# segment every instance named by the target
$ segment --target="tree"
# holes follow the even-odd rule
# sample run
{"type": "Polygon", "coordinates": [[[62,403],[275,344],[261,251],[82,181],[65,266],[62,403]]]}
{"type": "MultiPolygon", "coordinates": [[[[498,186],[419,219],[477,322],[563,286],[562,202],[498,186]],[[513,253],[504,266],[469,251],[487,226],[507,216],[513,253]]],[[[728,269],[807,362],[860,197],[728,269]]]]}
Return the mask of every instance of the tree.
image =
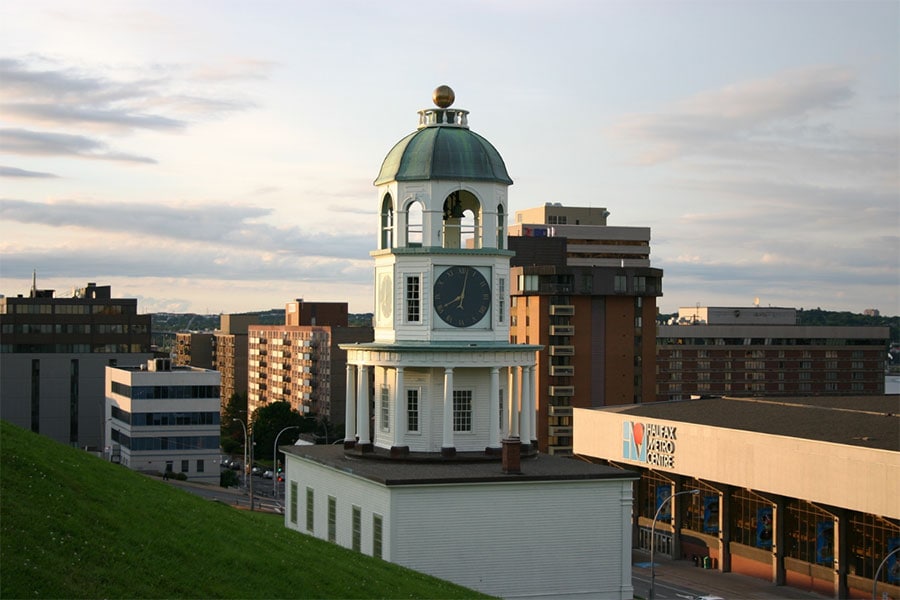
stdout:
{"type": "Polygon", "coordinates": [[[279,439],[279,444],[290,444],[296,441],[301,433],[312,430],[315,426],[315,420],[307,419],[297,411],[293,410],[288,402],[280,401],[271,403],[254,411],[252,421],[253,438],[255,443],[254,457],[269,460],[273,459],[272,453],[276,435],[285,427],[294,426],[299,428],[286,431],[279,439]]]}
{"type": "Polygon", "coordinates": [[[239,393],[233,393],[226,404],[222,414],[221,428],[221,446],[224,453],[231,454],[242,451],[244,440],[243,441],[244,431],[242,425],[234,419],[240,419],[247,425],[247,398],[239,393]]]}

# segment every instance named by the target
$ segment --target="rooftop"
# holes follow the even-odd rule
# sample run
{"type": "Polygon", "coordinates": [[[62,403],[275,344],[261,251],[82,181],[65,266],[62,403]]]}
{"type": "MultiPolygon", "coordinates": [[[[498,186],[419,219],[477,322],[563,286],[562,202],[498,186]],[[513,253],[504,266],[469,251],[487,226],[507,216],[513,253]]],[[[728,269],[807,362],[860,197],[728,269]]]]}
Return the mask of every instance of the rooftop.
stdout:
{"type": "Polygon", "coordinates": [[[775,399],[727,397],[651,403],[599,409],[621,412],[636,416],[806,439],[900,452],[900,395],[877,396],[789,397],[775,399]]]}

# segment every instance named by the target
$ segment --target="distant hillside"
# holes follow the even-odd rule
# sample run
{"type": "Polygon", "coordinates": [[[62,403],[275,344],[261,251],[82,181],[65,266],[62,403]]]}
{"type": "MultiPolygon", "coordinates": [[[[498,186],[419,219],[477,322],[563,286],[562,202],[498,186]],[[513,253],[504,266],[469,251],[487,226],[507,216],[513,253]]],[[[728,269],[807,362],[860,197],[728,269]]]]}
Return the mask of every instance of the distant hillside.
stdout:
{"type": "MultiPolygon", "coordinates": [[[[152,344],[163,350],[171,350],[174,346],[174,334],[182,332],[212,332],[220,327],[220,315],[202,315],[191,313],[151,313],[151,328],[153,337],[152,344]]],[[[271,310],[243,313],[257,316],[259,324],[266,325],[283,325],[285,313],[284,309],[269,309],[271,310]]],[[[349,326],[353,327],[362,326],[372,326],[373,313],[352,314],[348,315],[349,326]]]]}
{"type": "Polygon", "coordinates": [[[239,510],[224,504],[211,502],[162,482],[0,421],[0,497],[0,565],[3,598],[462,598],[485,597],[473,591],[284,528],[282,516],[239,510]]]}

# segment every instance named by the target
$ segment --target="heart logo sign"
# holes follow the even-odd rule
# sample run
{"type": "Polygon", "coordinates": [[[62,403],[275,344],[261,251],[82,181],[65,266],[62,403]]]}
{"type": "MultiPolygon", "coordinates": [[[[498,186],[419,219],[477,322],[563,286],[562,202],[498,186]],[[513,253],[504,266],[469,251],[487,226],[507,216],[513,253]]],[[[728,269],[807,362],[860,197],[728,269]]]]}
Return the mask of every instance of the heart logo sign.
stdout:
{"type": "Polygon", "coordinates": [[[636,446],[639,450],[643,442],[644,434],[644,426],[641,422],[633,423],[632,430],[632,436],[636,446]]]}

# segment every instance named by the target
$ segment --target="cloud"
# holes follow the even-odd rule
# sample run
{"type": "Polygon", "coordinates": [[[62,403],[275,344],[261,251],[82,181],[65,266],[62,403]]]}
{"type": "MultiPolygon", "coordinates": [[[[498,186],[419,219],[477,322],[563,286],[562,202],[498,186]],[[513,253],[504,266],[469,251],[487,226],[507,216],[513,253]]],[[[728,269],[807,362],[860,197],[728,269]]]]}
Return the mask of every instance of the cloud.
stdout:
{"type": "Polygon", "coordinates": [[[253,249],[256,261],[324,257],[340,259],[366,258],[371,247],[371,234],[367,231],[344,231],[333,234],[317,231],[307,231],[295,226],[276,226],[259,221],[272,214],[272,209],[235,204],[202,205],[137,203],[121,204],[99,203],[71,200],[42,202],[2,199],[0,203],[0,220],[58,228],[75,228],[111,235],[184,242],[188,240],[213,247],[240,247],[253,249]]]}
{"type": "Polygon", "coordinates": [[[157,161],[152,158],[119,152],[111,150],[104,142],[80,135],[32,131],[24,129],[0,129],[0,151],[20,155],[55,156],[65,156],[81,158],[156,164],[157,161]]]}
{"type": "Polygon", "coordinates": [[[850,69],[838,67],[812,67],[781,72],[771,77],[732,84],[719,89],[701,92],[657,113],[624,115],[608,132],[613,138],[644,145],[638,160],[647,165],[699,155],[724,160],[742,161],[761,156],[773,159],[791,148],[803,148],[821,153],[838,150],[847,141],[829,124],[819,123],[816,119],[848,107],[854,96],[855,73],[850,69]]]}
{"type": "Polygon", "coordinates": [[[19,168],[0,165],[0,177],[21,178],[54,178],[58,177],[57,175],[50,173],[34,171],[30,171],[19,168]]]}

